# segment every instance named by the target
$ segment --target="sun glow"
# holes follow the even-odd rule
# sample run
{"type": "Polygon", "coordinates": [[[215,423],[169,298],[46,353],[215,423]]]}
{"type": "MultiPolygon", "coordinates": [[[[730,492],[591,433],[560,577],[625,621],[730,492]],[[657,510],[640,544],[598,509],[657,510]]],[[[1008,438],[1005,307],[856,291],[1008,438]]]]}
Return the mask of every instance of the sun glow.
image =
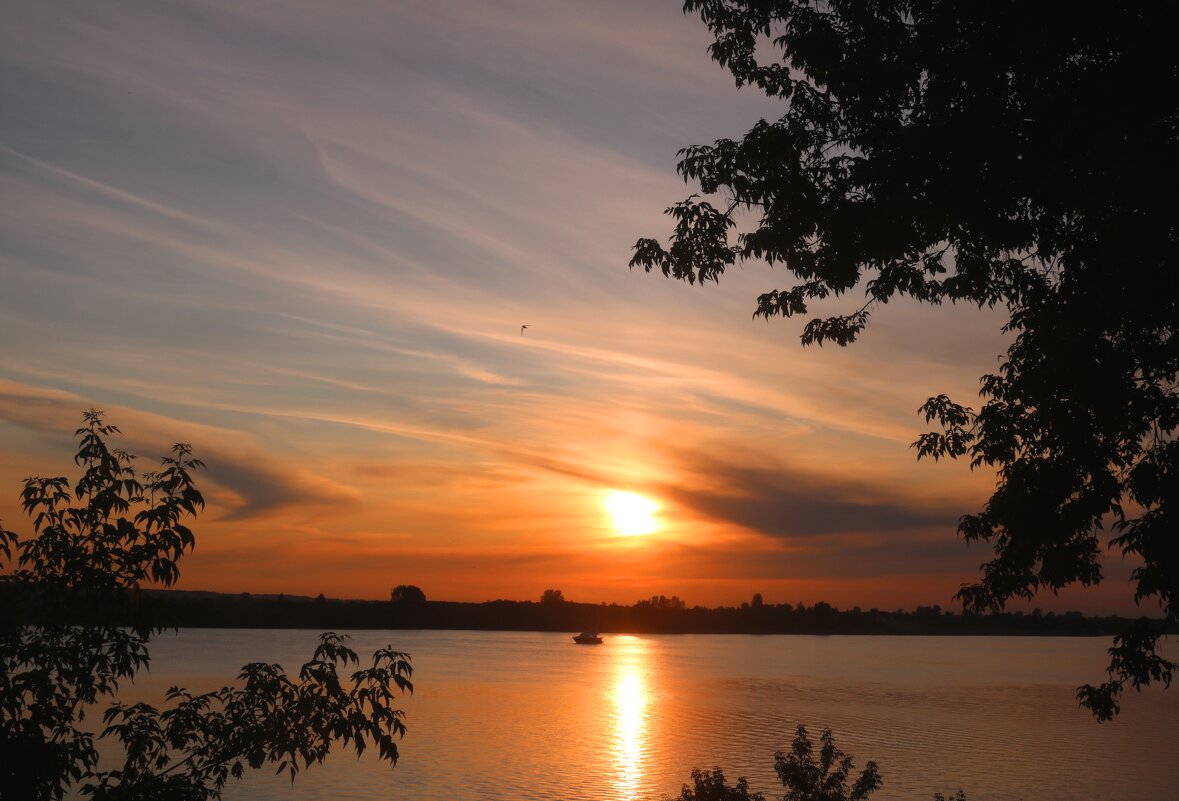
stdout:
{"type": "Polygon", "coordinates": [[[629,536],[648,534],[658,529],[659,525],[655,515],[659,508],[658,504],[648,498],[632,492],[617,490],[610,490],[605,499],[605,506],[611,517],[613,525],[619,534],[629,536]]]}

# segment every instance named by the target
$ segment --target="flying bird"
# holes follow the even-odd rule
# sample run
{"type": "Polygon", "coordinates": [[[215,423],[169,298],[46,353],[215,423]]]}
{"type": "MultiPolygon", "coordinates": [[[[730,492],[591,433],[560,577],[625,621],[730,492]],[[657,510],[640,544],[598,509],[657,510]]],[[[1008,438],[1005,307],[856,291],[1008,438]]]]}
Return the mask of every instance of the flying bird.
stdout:
{"type": "Polygon", "coordinates": [[[520,335],[523,336],[524,330],[528,328],[530,326],[526,324],[522,325],[521,326],[520,331],[520,335]]]}

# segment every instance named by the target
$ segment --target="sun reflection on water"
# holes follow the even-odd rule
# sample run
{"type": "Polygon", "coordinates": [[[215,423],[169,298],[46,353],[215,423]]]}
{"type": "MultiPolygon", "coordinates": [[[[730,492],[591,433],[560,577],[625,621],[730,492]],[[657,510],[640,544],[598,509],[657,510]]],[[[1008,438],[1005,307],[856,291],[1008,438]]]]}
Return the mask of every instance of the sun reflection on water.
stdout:
{"type": "Polygon", "coordinates": [[[648,687],[649,655],[646,642],[634,637],[612,637],[612,645],[618,652],[612,695],[615,714],[614,756],[616,769],[616,798],[628,800],[638,798],[644,784],[644,770],[648,752],[647,733],[650,699],[648,687]]]}

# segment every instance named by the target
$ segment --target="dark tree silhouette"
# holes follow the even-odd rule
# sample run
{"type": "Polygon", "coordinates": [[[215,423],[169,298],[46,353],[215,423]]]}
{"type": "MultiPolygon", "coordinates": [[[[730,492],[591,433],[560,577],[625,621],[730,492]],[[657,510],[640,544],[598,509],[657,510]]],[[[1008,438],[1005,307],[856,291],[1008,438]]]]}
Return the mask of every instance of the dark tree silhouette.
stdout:
{"type": "MultiPolygon", "coordinates": [[[[799,725],[789,753],[777,752],[775,756],[775,769],[786,791],[782,801],[864,801],[883,784],[876,765],[872,760],[849,787],[849,781],[853,767],[853,759],[837,748],[830,730],[824,730],[821,735],[818,755],[804,727],[799,725]]],[[[726,786],[722,770],[718,766],[711,773],[692,770],[693,787],[683,786],[679,801],[765,801],[761,792],[750,792],[745,778],[741,777],[735,786],[726,786]]]]}
{"type": "MultiPolygon", "coordinates": [[[[1132,561],[1135,601],[1156,603],[1173,622],[1179,578],[1179,440],[1179,277],[1172,193],[1158,183],[1179,174],[1179,63],[1174,59],[1164,5],[1114,2],[1086,15],[1053,3],[811,0],[686,0],[716,37],[709,53],[743,85],[755,86],[785,104],[780,119],[759,122],[742,138],[684,149],[678,172],[724,202],[718,207],[694,195],[666,210],[676,220],[669,244],[640,239],[630,264],[690,282],[716,281],[737,260],[757,259],[785,267],[799,283],[760,295],[754,317],[807,315],[810,302],[836,299],[863,284],[864,297],[843,314],[813,318],[802,328],[802,344],[851,344],[878,308],[896,297],[1004,308],[1014,340],[996,374],[983,376],[978,411],[938,394],[920,408],[940,429],[915,441],[918,457],[969,457],[972,466],[996,469],[997,486],[982,511],[961,517],[960,535],[992,544],[995,556],[958,596],[970,611],[1001,610],[1009,600],[1101,581],[1102,526],[1112,523],[1110,546],[1132,561]],[[742,215],[750,230],[729,238],[742,215]]],[[[1078,689],[1078,699],[1103,721],[1116,714],[1122,689],[1170,679],[1175,665],[1157,654],[1157,629],[1141,628],[1115,636],[1107,682],[1078,689]]]]}
{"type": "Polygon", "coordinates": [[[735,786],[727,785],[721,768],[717,767],[710,772],[693,769],[691,773],[693,785],[690,789],[687,785],[683,786],[678,801],[765,801],[764,795],[759,792],[750,792],[746,778],[741,776],[735,786]]]}
{"type": "Polygon", "coordinates": [[[344,678],[337,670],[359,661],[340,635],[323,634],[311,660],[292,679],[276,664],[253,663],[241,668],[241,685],[197,695],[173,686],[163,710],[144,704],[115,704],[103,713],[103,735],[122,744],[126,755],[120,768],[100,771],[93,736],[81,723],[88,706],[116,693],[121,682],[149,665],[149,638],[163,629],[138,587],[149,582],[170,587],[179,576],[177,562],[196,542],[185,522],[205,505],[191,474],[202,465],[186,444],[175,445],[157,473],[136,474],[129,454],[106,443],[119,429],[104,423],[101,411],[85,413],[75,462],[84,472],[73,488],[66,477],[29,477],[21,494],[23,509],[33,518],[34,538],[24,539],[0,527],[0,682],[0,801],[38,801],[62,797],[70,786],[92,799],[218,799],[228,778],[267,764],[294,777],[300,768],[324,760],[335,741],[352,747],[359,755],[371,743],[383,760],[397,761],[396,741],[405,731],[401,712],[390,707],[398,692],[411,691],[409,657],[387,648],[375,652],[371,665],[344,678]]]}
{"type": "Polygon", "coordinates": [[[787,791],[783,801],[863,801],[882,785],[882,781],[875,762],[869,761],[858,777],[848,786],[854,760],[836,747],[831,730],[826,728],[821,734],[819,751],[817,756],[804,726],[799,725],[789,753],[778,752],[775,756],[775,769],[787,791]]]}
{"type": "Polygon", "coordinates": [[[424,604],[426,601],[426,597],[423,591],[418,587],[414,585],[397,585],[391,592],[390,601],[395,604],[412,605],[424,604]]]}
{"type": "Polygon", "coordinates": [[[564,603],[566,600],[561,590],[557,589],[547,589],[543,591],[540,599],[540,603],[545,604],[557,604],[564,603]]]}

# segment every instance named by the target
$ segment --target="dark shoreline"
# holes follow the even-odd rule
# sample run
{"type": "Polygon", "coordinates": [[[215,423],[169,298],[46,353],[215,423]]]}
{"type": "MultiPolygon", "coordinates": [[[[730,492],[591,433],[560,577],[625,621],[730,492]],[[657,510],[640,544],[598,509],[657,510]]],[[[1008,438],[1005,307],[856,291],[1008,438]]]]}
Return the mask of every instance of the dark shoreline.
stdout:
{"type": "Polygon", "coordinates": [[[1160,619],[1084,616],[1080,612],[972,615],[944,611],[937,607],[919,607],[914,611],[840,610],[821,602],[802,608],[790,604],[710,608],[685,606],[676,599],[653,599],[630,606],[568,602],[548,603],[498,600],[480,603],[437,601],[401,603],[284,596],[260,596],[178,591],[150,591],[146,594],[159,620],[169,627],[200,628],[359,630],[445,630],[627,633],[632,634],[769,634],[975,636],[1108,636],[1122,632],[1138,619],[1157,631],[1175,633],[1179,628],[1160,619]]]}

